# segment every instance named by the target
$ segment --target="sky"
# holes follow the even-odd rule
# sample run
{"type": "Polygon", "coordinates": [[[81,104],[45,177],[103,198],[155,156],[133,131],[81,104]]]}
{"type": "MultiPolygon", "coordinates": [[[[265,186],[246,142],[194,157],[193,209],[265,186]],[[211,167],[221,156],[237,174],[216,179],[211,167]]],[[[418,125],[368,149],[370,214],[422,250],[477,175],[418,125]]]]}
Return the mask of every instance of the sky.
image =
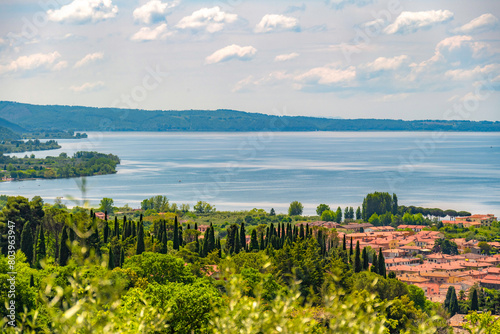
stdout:
{"type": "Polygon", "coordinates": [[[277,1],[245,0],[199,1],[187,0],[1,0],[0,5],[0,100],[39,104],[54,104],[165,110],[208,109],[231,109],[277,115],[300,115],[339,118],[446,119],[500,121],[500,0],[365,0],[277,1]]]}

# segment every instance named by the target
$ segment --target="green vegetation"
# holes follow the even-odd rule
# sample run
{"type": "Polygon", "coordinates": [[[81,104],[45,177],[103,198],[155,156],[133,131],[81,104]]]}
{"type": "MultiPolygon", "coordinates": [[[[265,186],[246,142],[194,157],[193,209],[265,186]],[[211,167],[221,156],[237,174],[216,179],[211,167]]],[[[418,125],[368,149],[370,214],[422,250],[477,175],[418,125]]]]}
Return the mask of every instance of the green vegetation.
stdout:
{"type": "Polygon", "coordinates": [[[61,148],[61,147],[56,141],[52,140],[45,142],[41,142],[37,139],[33,140],[29,139],[31,140],[23,141],[14,140],[10,141],[4,141],[0,142],[0,152],[5,153],[27,152],[34,151],[49,150],[61,148]]]}
{"type": "Polygon", "coordinates": [[[8,128],[0,126],[0,140],[4,141],[5,140],[10,140],[17,139],[21,138],[21,136],[15,132],[8,128]]]}
{"type": "Polygon", "coordinates": [[[35,158],[34,156],[21,158],[6,156],[0,153],[0,169],[2,165],[4,169],[0,171],[0,176],[10,177],[16,180],[20,180],[30,178],[61,178],[98,175],[110,174],[116,172],[116,165],[120,163],[119,157],[109,154],[105,154],[94,152],[76,152],[73,157],[69,157],[63,152],[57,157],[35,158]]]}
{"type": "Polygon", "coordinates": [[[8,121],[13,122],[30,131],[34,131],[47,129],[58,130],[115,131],[269,131],[401,131],[500,131],[500,122],[480,121],[482,122],[464,121],[425,120],[417,121],[362,119],[331,119],[297,116],[275,116],[229,110],[218,110],[210,111],[204,110],[164,111],[134,110],[111,108],[96,108],[76,106],[60,106],[56,105],[48,106],[26,104],[6,101],[0,103],[0,116],[8,121]],[[112,123],[112,127],[102,125],[112,123]]]}
{"type": "Polygon", "coordinates": [[[35,131],[27,133],[22,133],[22,138],[27,139],[81,139],[88,138],[88,135],[85,133],[75,132],[71,130],[66,131],[58,130],[45,130],[41,131],[35,131]]]}

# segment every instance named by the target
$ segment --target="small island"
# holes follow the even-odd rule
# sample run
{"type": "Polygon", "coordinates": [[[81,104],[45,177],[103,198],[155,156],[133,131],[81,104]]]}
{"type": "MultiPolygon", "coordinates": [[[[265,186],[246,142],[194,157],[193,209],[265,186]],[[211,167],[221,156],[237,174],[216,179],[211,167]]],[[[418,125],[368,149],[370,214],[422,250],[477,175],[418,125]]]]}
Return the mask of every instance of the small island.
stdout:
{"type": "Polygon", "coordinates": [[[32,179],[50,179],[89,176],[111,174],[116,173],[116,165],[120,163],[120,159],[116,155],[94,152],[85,152],[81,151],[76,153],[70,158],[65,152],[56,157],[36,158],[33,154],[29,157],[19,158],[7,156],[0,152],[0,176],[3,181],[8,181],[32,179]]]}

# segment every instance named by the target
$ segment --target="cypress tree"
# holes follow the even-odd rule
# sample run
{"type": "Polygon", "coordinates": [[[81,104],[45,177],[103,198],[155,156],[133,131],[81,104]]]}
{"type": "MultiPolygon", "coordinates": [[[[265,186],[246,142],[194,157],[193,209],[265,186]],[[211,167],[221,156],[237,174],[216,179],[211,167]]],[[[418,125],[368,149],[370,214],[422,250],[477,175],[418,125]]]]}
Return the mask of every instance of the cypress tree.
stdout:
{"type": "Polygon", "coordinates": [[[202,255],[200,251],[200,245],[198,236],[197,234],[195,241],[195,252],[197,253],[201,256],[202,255]]]}
{"type": "Polygon", "coordinates": [[[355,273],[361,272],[362,268],[361,257],[360,250],[359,241],[357,241],[355,252],[355,256],[354,265],[355,273]]]}
{"type": "Polygon", "coordinates": [[[305,239],[304,227],[302,223],[299,228],[299,238],[303,240],[305,239]]]}
{"type": "Polygon", "coordinates": [[[140,223],[141,225],[142,221],[142,215],[141,218],[138,224],[136,224],[136,223],[132,221],[130,224],[131,224],[131,234],[132,238],[135,238],[137,234],[137,230],[140,223]]]}
{"type": "Polygon", "coordinates": [[[379,269],[377,256],[376,252],[373,256],[373,260],[372,265],[370,271],[376,273],[378,273],[378,269],[379,269]]]}
{"type": "Polygon", "coordinates": [[[198,230],[198,227],[197,222],[195,222],[194,227],[195,230],[198,230]]]}
{"type": "Polygon", "coordinates": [[[362,256],[363,258],[363,264],[362,268],[364,271],[368,270],[369,266],[369,263],[368,254],[365,247],[363,250],[362,256]]]}
{"type": "MultiPolygon", "coordinates": [[[[114,231],[114,236],[119,237],[120,235],[120,233],[118,221],[116,216],[115,215],[114,231]]],[[[124,222],[126,221],[126,217],[124,217],[124,222]]]]}
{"type": "Polygon", "coordinates": [[[108,269],[111,270],[115,268],[115,263],[113,255],[113,252],[111,248],[109,249],[108,264],[108,269]]]}
{"type": "Polygon", "coordinates": [[[305,237],[308,238],[310,236],[311,232],[309,228],[309,226],[310,225],[306,224],[305,237]]]}
{"type": "Polygon", "coordinates": [[[351,236],[350,241],[349,257],[349,261],[351,264],[352,260],[352,256],[354,252],[353,251],[353,241],[351,236]]]}
{"type": "Polygon", "coordinates": [[[343,250],[346,251],[347,250],[346,245],[346,236],[344,233],[343,240],[343,250]]]}
{"type": "MultiPolygon", "coordinates": [[[[162,233],[162,238],[161,240],[162,246],[160,250],[160,253],[165,254],[167,254],[168,250],[168,246],[167,235],[166,233],[162,233]]],[[[198,240],[198,239],[199,238],[195,239],[198,240]]]]}
{"type": "Polygon", "coordinates": [[[175,250],[179,250],[179,241],[178,237],[179,237],[178,225],[177,216],[175,216],[174,221],[173,239],[173,247],[175,250]]]}
{"type": "Polygon", "coordinates": [[[379,270],[378,268],[378,273],[385,278],[386,278],[386,271],[385,260],[382,251],[381,247],[379,250],[378,262],[379,270]]]}
{"type": "Polygon", "coordinates": [[[63,227],[61,239],[59,247],[59,265],[61,266],[65,266],[70,256],[70,250],[67,244],[68,244],[68,237],[69,239],[68,233],[69,227],[65,227],[64,229],[63,227]]]}
{"type": "Polygon", "coordinates": [[[144,231],[142,222],[139,222],[138,227],[138,234],[137,239],[136,254],[138,255],[142,254],[145,250],[144,235],[144,231]]]}
{"type": "Polygon", "coordinates": [[[109,227],[107,219],[106,218],[104,227],[103,232],[103,241],[106,245],[108,243],[109,231],[109,227]]]}
{"type": "Polygon", "coordinates": [[[239,235],[240,237],[240,246],[243,252],[247,250],[246,237],[246,233],[244,223],[243,221],[241,224],[239,235]]]}
{"type": "Polygon", "coordinates": [[[32,225],[30,221],[28,221],[23,227],[21,235],[21,250],[25,255],[27,259],[27,261],[30,265],[33,264],[33,256],[34,252],[33,247],[34,242],[32,232],[32,225]]]}
{"type": "Polygon", "coordinates": [[[209,229],[207,229],[204,234],[204,236],[202,246],[202,250],[201,255],[202,257],[206,257],[210,251],[209,248],[209,236],[208,238],[209,233],[209,229]]]}
{"type": "Polygon", "coordinates": [[[34,277],[32,273],[30,276],[30,285],[28,286],[33,287],[35,286],[34,280],[34,277]]]}
{"type": "Polygon", "coordinates": [[[249,250],[252,251],[257,250],[258,252],[259,248],[259,245],[257,239],[257,233],[255,228],[253,231],[252,229],[250,244],[249,250]]]}
{"type": "Polygon", "coordinates": [[[212,224],[211,222],[208,235],[208,238],[209,252],[211,252],[216,248],[216,244],[214,228],[212,224]]]}
{"type": "Polygon", "coordinates": [[[241,248],[241,247],[238,229],[236,228],[235,227],[234,246],[234,253],[237,254],[240,252],[241,248]]]}
{"type": "Polygon", "coordinates": [[[120,267],[122,267],[124,263],[125,258],[124,254],[124,250],[123,247],[120,247],[120,267]]]}
{"type": "Polygon", "coordinates": [[[263,236],[263,233],[260,233],[259,238],[259,248],[257,249],[264,250],[265,248],[264,240],[263,236]]]}
{"type": "Polygon", "coordinates": [[[35,257],[36,255],[36,264],[37,268],[41,268],[40,261],[44,259],[46,256],[46,249],[43,225],[41,224],[40,226],[36,248],[35,257]]]}
{"type": "Polygon", "coordinates": [[[216,244],[217,245],[218,253],[219,258],[222,258],[222,250],[220,236],[218,236],[216,244]]]}
{"type": "Polygon", "coordinates": [[[453,291],[450,302],[450,315],[453,316],[459,311],[459,307],[457,298],[456,293],[454,288],[453,287],[453,291]]]}
{"type": "Polygon", "coordinates": [[[478,293],[476,288],[475,287],[472,294],[471,303],[471,311],[478,311],[479,309],[479,304],[478,293]]]}
{"type": "Polygon", "coordinates": [[[444,307],[447,311],[451,312],[450,309],[452,295],[455,291],[454,287],[452,286],[450,286],[447,291],[447,292],[444,303],[444,307]]]}
{"type": "Polygon", "coordinates": [[[179,247],[184,245],[183,232],[182,225],[180,225],[179,228],[179,239],[178,237],[179,243],[179,247]]]}

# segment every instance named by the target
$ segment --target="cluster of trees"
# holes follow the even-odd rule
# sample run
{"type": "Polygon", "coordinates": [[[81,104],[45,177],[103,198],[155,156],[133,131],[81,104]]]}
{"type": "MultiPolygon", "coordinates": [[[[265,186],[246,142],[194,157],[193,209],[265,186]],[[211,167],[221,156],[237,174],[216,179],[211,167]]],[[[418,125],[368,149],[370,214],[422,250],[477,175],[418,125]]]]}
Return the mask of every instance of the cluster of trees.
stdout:
{"type": "Polygon", "coordinates": [[[61,178],[85,176],[99,175],[116,173],[116,166],[121,162],[117,156],[110,154],[105,154],[94,152],[76,152],[72,157],[68,157],[66,153],[62,153],[57,157],[35,158],[34,156],[21,158],[6,156],[0,153],[0,166],[3,165],[3,171],[0,176],[7,176],[15,179],[36,178],[61,178]]]}
{"type": "Polygon", "coordinates": [[[427,208],[411,206],[399,206],[398,211],[401,213],[410,212],[414,214],[420,213],[421,214],[428,217],[440,217],[442,218],[447,216],[451,217],[466,216],[470,216],[472,213],[465,211],[457,211],[449,209],[448,210],[444,210],[437,208],[427,208]]]}
{"type": "Polygon", "coordinates": [[[49,140],[45,142],[41,142],[38,139],[32,140],[31,139],[26,141],[18,140],[4,141],[0,142],[0,152],[5,153],[25,152],[46,150],[57,149],[61,147],[55,140],[49,140]]]}
{"type": "Polygon", "coordinates": [[[476,311],[487,312],[494,314],[500,314],[500,291],[493,289],[485,289],[480,287],[476,284],[470,290],[467,297],[465,290],[460,290],[458,294],[453,286],[450,286],[447,291],[446,297],[443,306],[450,314],[452,316],[458,313],[465,314],[476,311]]]}

